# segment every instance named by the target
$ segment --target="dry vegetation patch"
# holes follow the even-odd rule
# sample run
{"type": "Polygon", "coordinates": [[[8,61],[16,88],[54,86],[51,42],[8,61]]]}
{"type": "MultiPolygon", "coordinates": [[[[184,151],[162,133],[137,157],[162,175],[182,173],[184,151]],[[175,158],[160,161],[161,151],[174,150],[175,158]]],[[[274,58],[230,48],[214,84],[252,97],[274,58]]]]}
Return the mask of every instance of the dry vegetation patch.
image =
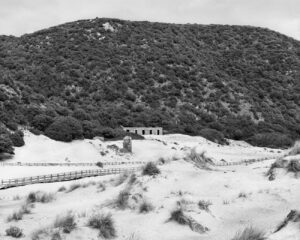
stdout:
{"type": "Polygon", "coordinates": [[[92,228],[99,230],[99,235],[101,238],[108,239],[115,238],[117,235],[115,227],[115,224],[111,214],[107,214],[99,213],[97,214],[92,216],[88,221],[88,226],[90,226],[92,228]]]}
{"type": "Polygon", "coordinates": [[[6,230],[6,235],[14,238],[21,238],[23,236],[23,232],[22,229],[18,228],[20,227],[15,226],[11,226],[7,229],[6,230]]]}
{"type": "Polygon", "coordinates": [[[75,229],[77,225],[76,223],[74,214],[73,214],[70,212],[68,212],[68,213],[62,216],[57,216],[55,221],[54,223],[54,227],[56,228],[60,228],[65,233],[69,233],[75,229]]]}
{"type": "Polygon", "coordinates": [[[230,240],[266,240],[265,233],[259,230],[252,227],[248,227],[243,230],[243,231],[236,233],[236,235],[230,240]]]}

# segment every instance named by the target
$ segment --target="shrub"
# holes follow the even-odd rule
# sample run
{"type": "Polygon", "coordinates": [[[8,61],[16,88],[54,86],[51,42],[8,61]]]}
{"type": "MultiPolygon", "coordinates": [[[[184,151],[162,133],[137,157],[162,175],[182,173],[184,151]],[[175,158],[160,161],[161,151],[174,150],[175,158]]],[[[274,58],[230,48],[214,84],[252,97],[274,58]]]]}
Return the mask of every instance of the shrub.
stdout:
{"type": "Polygon", "coordinates": [[[283,134],[277,133],[271,132],[273,133],[260,133],[256,134],[252,137],[246,140],[253,145],[263,147],[271,147],[275,148],[280,147],[288,147],[292,145],[293,141],[289,136],[283,134]]]}
{"type": "Polygon", "coordinates": [[[33,119],[32,126],[36,129],[43,132],[44,131],[53,123],[53,118],[44,114],[40,114],[36,116],[33,119]]]}
{"type": "Polygon", "coordinates": [[[238,198],[247,198],[247,194],[243,192],[240,192],[238,196],[238,198]]]}
{"type": "Polygon", "coordinates": [[[21,229],[18,227],[14,226],[10,226],[7,230],[6,228],[6,235],[9,236],[13,237],[14,238],[19,238],[23,236],[23,232],[22,229],[21,229]]]}
{"type": "Polygon", "coordinates": [[[97,162],[96,165],[97,166],[101,168],[103,168],[103,163],[101,162],[97,162]]]}
{"type": "Polygon", "coordinates": [[[65,186],[61,186],[58,190],[58,192],[61,192],[66,191],[66,187],[65,186]]]}
{"type": "Polygon", "coordinates": [[[119,193],[115,202],[116,206],[121,209],[125,209],[128,205],[128,202],[130,194],[129,190],[124,190],[119,193]]]}
{"type": "Polygon", "coordinates": [[[206,168],[208,167],[207,165],[208,163],[211,164],[213,163],[212,159],[206,156],[204,151],[200,153],[197,152],[195,147],[188,152],[188,153],[186,157],[187,160],[190,160],[196,164],[197,166],[206,168]]]}
{"type": "Polygon", "coordinates": [[[253,228],[251,227],[247,227],[241,232],[236,233],[236,235],[230,240],[266,240],[265,234],[261,231],[253,228]]]}
{"type": "Polygon", "coordinates": [[[23,137],[24,136],[23,132],[19,131],[16,131],[16,132],[10,135],[10,138],[14,146],[19,147],[21,147],[25,145],[25,143],[23,137]]]}
{"type": "Polygon", "coordinates": [[[35,230],[31,235],[31,240],[40,240],[44,238],[42,237],[46,235],[47,237],[48,233],[49,235],[48,228],[40,228],[42,229],[35,230]]]}
{"type": "Polygon", "coordinates": [[[18,221],[23,219],[23,212],[21,211],[17,211],[12,214],[8,216],[7,221],[9,222],[14,221],[18,221]]]}
{"type": "Polygon", "coordinates": [[[160,174],[160,170],[158,168],[153,162],[148,162],[150,163],[147,163],[143,170],[143,175],[155,176],[156,175],[160,174]]]}
{"type": "Polygon", "coordinates": [[[142,213],[147,213],[153,210],[153,208],[154,208],[152,204],[146,201],[143,201],[139,208],[139,212],[142,213]]]}
{"type": "Polygon", "coordinates": [[[4,134],[1,134],[0,137],[0,154],[3,153],[15,154],[14,153],[13,144],[11,140],[8,135],[4,134]]]}
{"type": "Polygon", "coordinates": [[[57,232],[53,232],[51,236],[51,240],[62,240],[62,239],[61,235],[59,231],[55,231],[57,232]]]}
{"type": "Polygon", "coordinates": [[[209,211],[209,206],[213,205],[212,204],[210,201],[200,200],[198,203],[199,208],[206,211],[209,211]]]}
{"type": "Polygon", "coordinates": [[[46,193],[38,191],[39,192],[32,192],[28,194],[26,201],[28,203],[33,203],[37,202],[46,203],[53,201],[55,199],[55,195],[52,193],[46,193]]]}
{"type": "Polygon", "coordinates": [[[290,155],[296,155],[300,154],[300,141],[296,141],[292,148],[290,149],[289,154],[290,155]]]}
{"type": "Polygon", "coordinates": [[[77,183],[73,183],[69,188],[67,192],[71,192],[81,187],[81,184],[77,183]]]}
{"type": "Polygon", "coordinates": [[[99,236],[103,238],[108,239],[115,238],[116,236],[116,231],[113,220],[111,214],[105,214],[107,215],[102,214],[98,214],[91,217],[88,222],[88,226],[89,226],[95,229],[99,230],[99,236]]]}
{"type": "Polygon", "coordinates": [[[293,172],[295,173],[300,172],[300,161],[298,160],[292,160],[288,163],[287,168],[288,172],[293,172]]]}
{"type": "Polygon", "coordinates": [[[131,175],[129,179],[128,184],[131,185],[137,181],[137,177],[135,173],[131,174],[131,175]]]}
{"type": "Polygon", "coordinates": [[[76,224],[75,220],[75,216],[70,212],[69,212],[64,216],[60,217],[60,216],[57,217],[54,223],[54,227],[62,229],[64,233],[69,233],[75,229],[77,224],[76,224]]]}
{"type": "Polygon", "coordinates": [[[83,132],[81,124],[75,118],[71,117],[60,117],[56,119],[55,120],[45,131],[46,136],[55,140],[67,142],[69,142],[75,139],[79,139],[83,137],[83,132]]]}
{"type": "Polygon", "coordinates": [[[200,129],[199,135],[205,138],[210,141],[215,142],[219,144],[227,144],[227,142],[222,133],[214,129],[206,128],[201,130],[200,129]]]}
{"type": "Polygon", "coordinates": [[[8,222],[13,221],[17,221],[22,220],[24,214],[29,214],[31,213],[31,209],[34,207],[33,204],[29,203],[24,203],[26,204],[23,204],[19,210],[8,216],[7,220],[8,222]]]}
{"type": "Polygon", "coordinates": [[[188,219],[184,214],[182,209],[181,208],[176,210],[175,210],[171,212],[171,215],[170,220],[173,221],[174,221],[182,225],[187,225],[189,223],[188,219]]]}

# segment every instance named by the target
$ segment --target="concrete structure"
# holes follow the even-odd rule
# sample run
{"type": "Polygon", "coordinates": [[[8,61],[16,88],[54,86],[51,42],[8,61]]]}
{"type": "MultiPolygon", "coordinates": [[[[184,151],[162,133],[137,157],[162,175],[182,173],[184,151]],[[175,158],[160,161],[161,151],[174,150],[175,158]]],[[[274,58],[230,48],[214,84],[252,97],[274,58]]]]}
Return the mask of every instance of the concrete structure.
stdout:
{"type": "Polygon", "coordinates": [[[126,136],[125,138],[124,136],[123,143],[123,148],[124,152],[127,152],[132,153],[132,140],[130,136],[126,136]]]}
{"type": "Polygon", "coordinates": [[[123,127],[124,131],[133,133],[141,135],[163,135],[163,128],[159,127],[123,127]]]}

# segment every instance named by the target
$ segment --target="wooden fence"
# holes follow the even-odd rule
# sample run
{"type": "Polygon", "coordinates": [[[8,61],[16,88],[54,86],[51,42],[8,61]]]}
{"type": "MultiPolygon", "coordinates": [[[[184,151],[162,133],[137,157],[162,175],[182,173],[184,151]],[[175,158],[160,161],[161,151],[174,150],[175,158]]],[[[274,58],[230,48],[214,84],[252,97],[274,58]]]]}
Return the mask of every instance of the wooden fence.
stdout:
{"type": "MultiPolygon", "coordinates": [[[[0,166],[96,166],[97,162],[93,163],[41,163],[19,162],[14,163],[0,162],[0,166]]],[[[103,166],[120,165],[128,165],[141,164],[145,164],[148,162],[142,161],[114,161],[112,162],[99,162],[97,163],[103,166]]]]}
{"type": "Polygon", "coordinates": [[[121,168],[105,169],[89,170],[77,171],[67,172],[56,174],[52,174],[36,176],[31,177],[19,178],[10,179],[4,180],[0,180],[0,189],[27,185],[39,183],[46,183],[57,182],[73,180],[87,177],[91,177],[109,175],[134,172],[140,169],[140,167],[136,167],[132,168],[121,168]]]}
{"type": "MultiPolygon", "coordinates": [[[[278,156],[274,156],[270,157],[267,157],[255,159],[249,159],[236,162],[232,162],[216,163],[217,164],[213,163],[212,165],[217,166],[227,166],[244,165],[244,164],[247,165],[252,164],[258,162],[262,162],[268,160],[270,160],[278,158],[278,156]]],[[[284,157],[287,155],[284,155],[280,157],[284,157]]]]}

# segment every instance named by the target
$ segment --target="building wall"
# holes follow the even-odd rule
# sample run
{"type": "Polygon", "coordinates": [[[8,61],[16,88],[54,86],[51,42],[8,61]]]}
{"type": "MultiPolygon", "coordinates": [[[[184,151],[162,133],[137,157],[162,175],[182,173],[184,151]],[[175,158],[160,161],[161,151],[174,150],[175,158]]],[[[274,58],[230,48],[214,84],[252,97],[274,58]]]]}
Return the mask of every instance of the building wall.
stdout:
{"type": "Polygon", "coordinates": [[[125,131],[138,134],[141,135],[163,135],[163,129],[160,127],[144,127],[146,128],[140,127],[123,127],[124,131],[125,131]]]}

